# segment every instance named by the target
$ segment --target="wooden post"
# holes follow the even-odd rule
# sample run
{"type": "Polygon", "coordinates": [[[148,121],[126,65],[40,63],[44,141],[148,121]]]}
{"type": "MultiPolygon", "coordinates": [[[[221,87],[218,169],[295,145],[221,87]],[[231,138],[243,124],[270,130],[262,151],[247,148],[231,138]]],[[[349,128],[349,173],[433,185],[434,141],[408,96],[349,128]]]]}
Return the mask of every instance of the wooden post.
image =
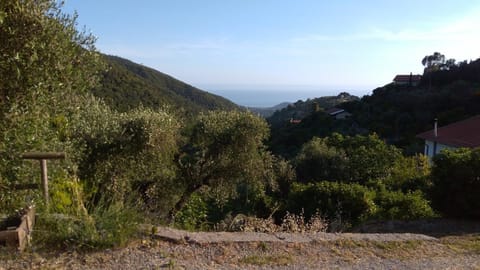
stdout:
{"type": "Polygon", "coordinates": [[[48,206],[49,204],[48,185],[47,163],[47,160],[45,159],[41,159],[40,161],[41,173],[41,177],[43,193],[46,205],[48,206]]]}
{"type": "Polygon", "coordinates": [[[41,175],[43,194],[45,201],[46,206],[48,207],[49,203],[48,184],[47,163],[47,159],[65,159],[65,153],[61,152],[27,152],[29,153],[24,153],[22,156],[23,159],[35,159],[40,161],[41,175]]]}

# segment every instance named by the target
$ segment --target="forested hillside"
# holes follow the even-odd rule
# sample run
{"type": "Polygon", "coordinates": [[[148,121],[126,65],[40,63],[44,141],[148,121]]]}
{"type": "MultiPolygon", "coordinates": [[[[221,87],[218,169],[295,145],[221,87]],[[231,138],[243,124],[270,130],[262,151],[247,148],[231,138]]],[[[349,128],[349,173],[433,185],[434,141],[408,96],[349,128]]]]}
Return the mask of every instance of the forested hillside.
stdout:
{"type": "Polygon", "coordinates": [[[141,104],[146,107],[155,109],[167,105],[173,107],[178,111],[183,111],[192,114],[201,111],[217,109],[224,110],[230,110],[238,108],[234,103],[224,98],[201,90],[185,83],[170,76],[150,68],[116,56],[103,55],[108,67],[107,71],[103,73],[100,85],[92,91],[95,95],[104,99],[108,105],[120,111],[126,111],[137,107],[141,104]]]}
{"type": "Polygon", "coordinates": [[[372,95],[364,96],[361,100],[342,104],[341,106],[352,113],[352,119],[355,123],[371,132],[375,132],[390,142],[405,149],[408,153],[421,152],[423,143],[415,138],[416,134],[433,128],[434,119],[437,118],[440,126],[471,117],[480,113],[480,59],[469,63],[465,61],[450,67],[430,67],[434,70],[426,70],[420,85],[415,87],[396,85],[392,83],[374,90],[372,95]]]}
{"type": "Polygon", "coordinates": [[[311,105],[315,100],[304,102],[297,102],[290,107],[276,113],[268,119],[272,126],[272,137],[270,141],[270,146],[274,153],[287,157],[295,156],[301,145],[315,136],[323,137],[331,135],[335,132],[346,135],[363,135],[371,133],[376,133],[387,142],[403,149],[405,153],[410,155],[423,152],[423,142],[415,138],[416,134],[433,128],[433,124],[435,117],[441,126],[476,115],[480,113],[480,59],[469,63],[465,61],[457,63],[452,59],[445,62],[443,55],[437,53],[433,55],[443,57],[435,62],[425,63],[426,69],[421,82],[418,86],[398,85],[391,83],[373,90],[373,94],[339,103],[335,106],[344,109],[352,115],[346,120],[337,120],[322,111],[314,112],[311,105]],[[301,123],[295,124],[289,123],[288,118],[297,118],[302,119],[301,123]],[[298,111],[297,107],[304,108],[298,111]]]}
{"type": "Polygon", "coordinates": [[[274,127],[278,127],[283,125],[291,119],[296,119],[298,120],[308,116],[315,110],[317,109],[321,111],[327,110],[340,104],[346,102],[359,100],[359,98],[346,92],[342,92],[336,96],[327,96],[309,99],[305,101],[300,100],[294,103],[289,105],[282,109],[277,111],[271,116],[268,118],[268,122],[274,127]]]}

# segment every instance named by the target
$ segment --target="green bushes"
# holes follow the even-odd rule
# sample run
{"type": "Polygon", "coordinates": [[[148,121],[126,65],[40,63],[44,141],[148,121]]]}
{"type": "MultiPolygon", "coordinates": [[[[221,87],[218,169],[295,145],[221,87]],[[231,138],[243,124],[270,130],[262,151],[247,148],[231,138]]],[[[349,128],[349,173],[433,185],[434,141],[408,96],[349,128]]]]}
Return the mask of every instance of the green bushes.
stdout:
{"type": "Polygon", "coordinates": [[[288,197],[287,210],[294,213],[301,213],[303,210],[307,219],[318,211],[320,213],[329,220],[337,222],[341,220],[344,227],[349,227],[349,225],[357,225],[361,222],[371,219],[384,220],[409,220],[413,219],[434,217],[435,213],[430,206],[428,201],[420,191],[409,193],[403,193],[399,191],[392,191],[371,189],[355,183],[344,183],[323,181],[321,182],[306,184],[294,184],[288,197]]]}
{"type": "Polygon", "coordinates": [[[370,180],[377,180],[386,179],[392,175],[394,167],[397,161],[403,158],[399,150],[393,146],[390,146],[385,143],[376,135],[351,137],[338,134],[333,135],[322,139],[318,138],[314,138],[309,142],[304,145],[295,160],[297,170],[297,174],[302,182],[315,181],[330,181],[353,182],[364,184],[370,180]]]}
{"type": "Polygon", "coordinates": [[[357,224],[372,215],[376,212],[376,206],[374,202],[375,193],[365,187],[358,184],[353,184],[323,181],[323,182],[304,184],[294,184],[291,189],[288,199],[287,206],[288,211],[294,213],[300,213],[304,210],[304,216],[308,219],[318,211],[329,220],[340,219],[346,223],[346,228],[349,225],[357,224]]]}
{"type": "Polygon", "coordinates": [[[380,190],[376,192],[375,200],[374,200],[377,206],[377,212],[371,217],[380,220],[409,220],[435,217],[436,215],[430,205],[429,201],[425,199],[424,194],[419,191],[404,193],[400,191],[394,191],[380,190]]]}
{"type": "Polygon", "coordinates": [[[84,182],[89,200],[98,201],[97,194],[109,193],[111,201],[124,200],[125,195],[134,192],[141,192],[146,202],[152,210],[159,210],[168,211],[169,206],[155,200],[162,195],[173,200],[172,194],[175,187],[174,182],[176,175],[175,157],[177,153],[180,128],[179,122],[167,112],[162,110],[154,111],[150,109],[139,109],[126,113],[118,114],[103,106],[99,106],[85,113],[82,118],[77,121],[73,133],[73,138],[76,142],[77,148],[82,150],[78,163],[78,175],[84,182]]]}
{"type": "Polygon", "coordinates": [[[175,216],[175,226],[183,229],[190,230],[201,229],[206,230],[209,226],[207,218],[208,218],[208,207],[207,203],[203,197],[199,194],[193,194],[185,205],[175,216]]]}
{"type": "Polygon", "coordinates": [[[116,204],[108,204],[97,205],[90,214],[85,213],[80,215],[71,215],[42,213],[38,218],[33,237],[36,246],[49,248],[76,249],[98,249],[116,247],[125,245],[138,231],[137,226],[141,220],[141,216],[137,209],[128,204],[114,203],[116,204]]]}
{"type": "Polygon", "coordinates": [[[455,151],[450,151],[446,150],[434,157],[433,161],[432,176],[433,185],[431,194],[434,207],[447,217],[470,218],[480,219],[480,148],[474,149],[459,149],[455,151]]]}

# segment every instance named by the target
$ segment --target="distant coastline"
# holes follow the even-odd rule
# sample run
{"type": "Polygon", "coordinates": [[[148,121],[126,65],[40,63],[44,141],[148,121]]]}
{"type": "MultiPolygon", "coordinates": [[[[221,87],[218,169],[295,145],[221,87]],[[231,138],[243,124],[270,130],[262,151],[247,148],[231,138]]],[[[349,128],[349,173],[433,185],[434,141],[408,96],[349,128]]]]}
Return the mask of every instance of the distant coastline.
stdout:
{"type": "Polygon", "coordinates": [[[281,90],[277,91],[271,90],[220,90],[208,89],[206,91],[226,98],[239,105],[247,107],[265,108],[274,106],[284,102],[289,102],[293,103],[299,100],[304,100],[324,96],[329,96],[336,95],[343,91],[307,90],[291,91],[281,90]]]}

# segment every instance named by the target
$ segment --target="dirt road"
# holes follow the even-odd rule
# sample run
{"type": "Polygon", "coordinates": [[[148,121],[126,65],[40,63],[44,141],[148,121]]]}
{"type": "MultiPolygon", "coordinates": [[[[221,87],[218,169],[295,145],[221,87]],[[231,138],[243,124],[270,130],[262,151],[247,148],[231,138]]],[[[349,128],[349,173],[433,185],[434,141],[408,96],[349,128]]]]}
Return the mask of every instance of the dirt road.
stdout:
{"type": "Polygon", "coordinates": [[[270,234],[260,233],[194,233],[159,227],[154,236],[147,236],[121,249],[82,253],[73,251],[63,252],[40,252],[33,250],[20,254],[3,252],[0,257],[0,270],[9,269],[176,269],[476,269],[480,268],[480,234],[474,234],[459,236],[448,236],[437,238],[419,234],[358,234],[348,233],[342,234],[320,233],[301,234],[285,233],[270,234]]]}

